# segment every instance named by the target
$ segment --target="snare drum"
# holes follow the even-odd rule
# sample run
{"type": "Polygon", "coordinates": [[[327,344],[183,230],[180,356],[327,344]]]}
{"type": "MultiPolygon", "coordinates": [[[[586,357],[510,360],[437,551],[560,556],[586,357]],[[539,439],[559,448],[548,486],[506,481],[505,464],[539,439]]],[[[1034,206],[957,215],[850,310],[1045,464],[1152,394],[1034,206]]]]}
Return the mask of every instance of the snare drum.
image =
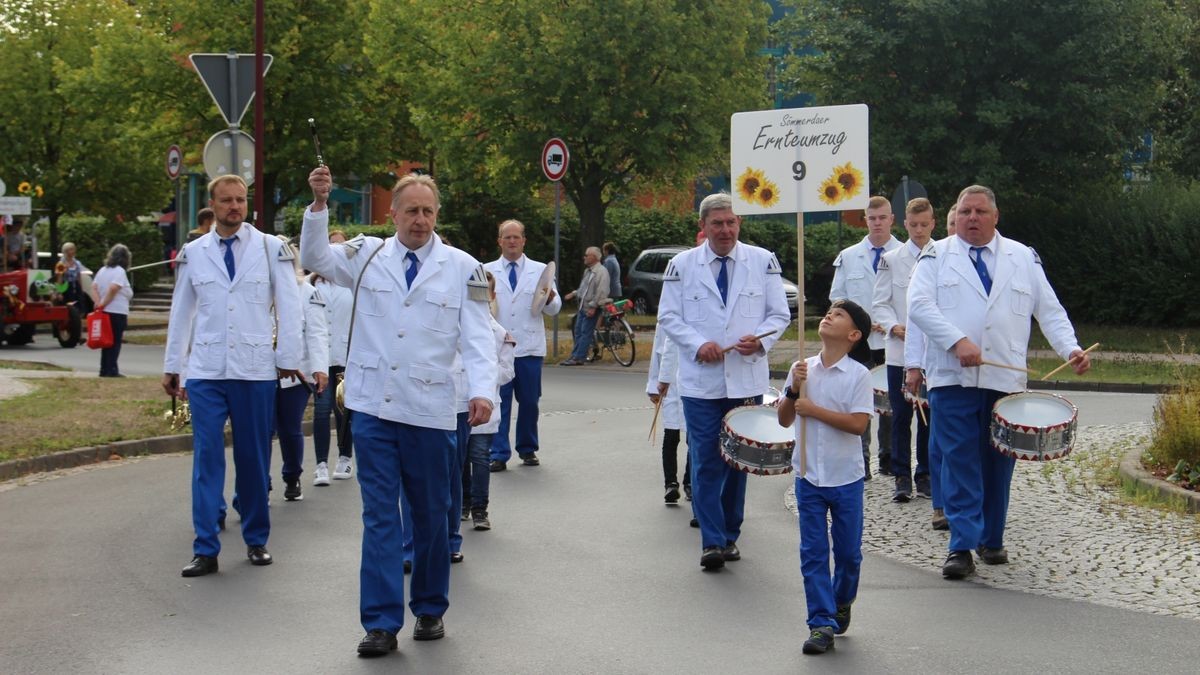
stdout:
{"type": "Polygon", "coordinates": [[[720,434],[720,445],[723,459],[733,467],[743,472],[758,475],[776,475],[792,471],[791,458],[795,443],[793,429],[779,426],[775,409],[767,406],[742,406],[729,411],[723,419],[720,434]]]}
{"type": "Polygon", "coordinates": [[[1003,454],[1020,460],[1042,461],[1063,458],[1071,452],[1077,428],[1077,408],[1066,398],[1050,393],[1026,391],[1003,397],[993,407],[991,427],[991,441],[994,448],[1003,454]]]}
{"type": "Polygon", "coordinates": [[[783,398],[781,391],[773,386],[769,386],[763,396],[762,405],[773,408],[777,407],[779,399],[783,398]]]}
{"type": "Polygon", "coordinates": [[[881,365],[874,368],[870,371],[871,382],[874,396],[874,407],[876,412],[881,415],[890,415],[892,411],[888,391],[888,385],[886,365],[881,365]]]}
{"type": "Polygon", "coordinates": [[[929,409],[927,382],[923,377],[918,391],[915,395],[906,388],[903,393],[905,400],[912,405],[918,405],[927,410],[929,409]]]}

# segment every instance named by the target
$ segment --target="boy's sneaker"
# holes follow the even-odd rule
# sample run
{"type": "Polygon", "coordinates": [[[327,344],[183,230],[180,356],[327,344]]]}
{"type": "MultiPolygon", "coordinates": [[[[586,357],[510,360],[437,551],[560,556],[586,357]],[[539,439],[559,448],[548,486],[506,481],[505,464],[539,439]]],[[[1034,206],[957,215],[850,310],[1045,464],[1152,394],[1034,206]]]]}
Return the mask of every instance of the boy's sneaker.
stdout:
{"type": "Polygon", "coordinates": [[[313,483],[314,486],[326,486],[330,485],[330,478],[328,466],[326,462],[321,462],[316,465],[313,483]]]}
{"type": "Polygon", "coordinates": [[[834,632],[831,626],[821,626],[811,630],[809,638],[803,643],[803,653],[813,655],[822,654],[834,647],[834,632]]]}
{"type": "Polygon", "coordinates": [[[915,485],[915,489],[917,496],[928,499],[932,499],[931,485],[929,475],[916,476],[915,485]]]}
{"type": "Polygon", "coordinates": [[[351,478],[352,472],[352,465],[351,458],[346,456],[339,456],[333,475],[334,480],[345,480],[351,478]]]}
{"type": "Polygon", "coordinates": [[[680,496],[679,488],[677,484],[671,483],[666,486],[666,490],[664,500],[666,504],[677,504],[680,496]]]}
{"type": "Polygon", "coordinates": [[[910,478],[906,476],[897,476],[895,479],[895,487],[892,501],[898,503],[906,503],[911,500],[912,492],[912,482],[910,478]]]}
{"type": "Polygon", "coordinates": [[[848,604],[837,607],[835,618],[838,623],[838,628],[834,631],[835,635],[842,635],[847,631],[851,621],[851,605],[848,604]]]}
{"type": "Polygon", "coordinates": [[[464,506],[461,510],[460,519],[461,522],[465,522],[471,520],[471,512],[469,508],[464,506]]]}
{"type": "Polygon", "coordinates": [[[471,515],[473,523],[473,530],[483,531],[490,530],[491,526],[487,511],[477,509],[472,511],[471,515]]]}
{"type": "Polygon", "coordinates": [[[302,501],[303,497],[299,478],[285,480],[285,488],[284,497],[286,501],[302,501]]]}
{"type": "Polygon", "coordinates": [[[684,483],[683,488],[686,500],[689,502],[693,500],[692,487],[690,483],[684,483]]]}

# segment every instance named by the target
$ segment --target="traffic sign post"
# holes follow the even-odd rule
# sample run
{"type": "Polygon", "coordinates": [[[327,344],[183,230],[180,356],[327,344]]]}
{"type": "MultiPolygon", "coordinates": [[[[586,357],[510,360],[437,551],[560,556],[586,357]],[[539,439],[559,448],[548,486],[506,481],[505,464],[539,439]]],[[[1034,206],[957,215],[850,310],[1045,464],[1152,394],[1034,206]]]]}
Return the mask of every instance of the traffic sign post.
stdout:
{"type": "MultiPolygon", "coordinates": [[[[254,97],[254,54],[241,54],[231,51],[225,54],[196,53],[189,55],[189,59],[216,104],[227,124],[231,127],[237,127],[254,97]]],[[[263,75],[268,71],[273,60],[272,55],[264,54],[263,75]]]]}
{"type": "Polygon", "coordinates": [[[248,134],[235,128],[218,132],[209,138],[203,150],[203,162],[206,172],[210,178],[227,174],[235,174],[243,178],[249,186],[254,184],[255,175],[253,158],[254,154],[254,139],[248,134]]]}
{"type": "MultiPolygon", "coordinates": [[[[556,137],[548,140],[543,147],[540,160],[541,169],[546,177],[555,184],[555,219],[554,242],[554,259],[556,271],[561,269],[560,252],[561,192],[561,180],[566,174],[569,164],[569,153],[566,143],[561,139],[556,137]]],[[[558,357],[558,314],[554,314],[552,348],[554,356],[558,357]]]]}

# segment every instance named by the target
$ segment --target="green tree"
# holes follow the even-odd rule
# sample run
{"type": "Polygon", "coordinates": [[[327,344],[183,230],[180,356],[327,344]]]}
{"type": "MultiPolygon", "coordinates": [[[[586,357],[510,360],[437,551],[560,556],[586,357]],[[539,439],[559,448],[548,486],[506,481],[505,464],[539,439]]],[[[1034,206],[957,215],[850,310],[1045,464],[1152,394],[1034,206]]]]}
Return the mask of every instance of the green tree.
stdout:
{"type": "Polygon", "coordinates": [[[5,92],[0,107],[0,174],[11,186],[24,179],[43,186],[44,197],[35,201],[35,216],[45,215],[50,223],[50,250],[58,251],[59,219],[65,214],[84,212],[127,219],[164,204],[169,186],[161,166],[167,143],[147,122],[158,113],[143,107],[145,99],[137,96],[138,80],[133,72],[117,77],[109,58],[125,49],[126,54],[142,53],[150,41],[140,28],[131,4],[114,0],[9,0],[0,12],[0,91],[5,92]]]}
{"type": "Polygon", "coordinates": [[[554,0],[373,0],[366,51],[407,94],[414,124],[430,142],[451,193],[458,182],[489,186],[490,190],[526,193],[545,182],[537,165],[543,143],[552,136],[564,138],[571,152],[570,167],[562,185],[580,216],[579,248],[605,240],[605,210],[636,179],[688,181],[700,171],[726,172],[729,118],[733,112],[765,106],[765,62],[757,51],[765,43],[768,6],[759,0],[610,0],[601,3],[554,0]]]}
{"type": "Polygon", "coordinates": [[[790,58],[786,76],[793,91],[813,93],[821,104],[866,102],[870,107],[873,192],[889,191],[904,174],[916,174],[940,201],[955,198],[958,189],[972,182],[987,183],[1003,195],[1052,195],[1098,180],[1114,181],[1119,175],[1120,156],[1149,125],[1162,94],[1163,78],[1175,57],[1179,25],[1165,0],[957,0],[790,0],[795,12],[778,25],[782,41],[807,52],[790,58]]]}

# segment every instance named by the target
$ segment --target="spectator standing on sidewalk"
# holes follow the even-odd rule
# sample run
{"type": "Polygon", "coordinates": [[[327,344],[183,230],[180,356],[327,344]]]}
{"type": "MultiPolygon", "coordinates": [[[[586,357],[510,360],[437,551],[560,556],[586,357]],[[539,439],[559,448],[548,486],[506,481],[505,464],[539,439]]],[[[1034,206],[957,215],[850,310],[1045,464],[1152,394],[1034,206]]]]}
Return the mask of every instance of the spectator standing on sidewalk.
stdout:
{"type": "Polygon", "coordinates": [[[132,287],[128,278],[127,271],[131,264],[131,255],[129,250],[124,244],[116,244],[108,252],[104,266],[96,274],[93,285],[94,301],[98,310],[102,310],[109,316],[113,337],[113,346],[101,350],[100,377],[124,377],[119,373],[118,360],[121,350],[123,335],[127,326],[130,303],[133,293],[132,287]]]}
{"type": "Polygon", "coordinates": [[[567,294],[564,299],[568,300],[577,299],[578,311],[575,317],[573,330],[574,338],[574,347],[569,358],[559,364],[565,366],[582,365],[586,359],[592,343],[594,331],[600,312],[610,300],[609,295],[610,282],[608,272],[601,263],[601,250],[594,246],[586,249],[584,257],[585,271],[578,289],[567,294]]]}

